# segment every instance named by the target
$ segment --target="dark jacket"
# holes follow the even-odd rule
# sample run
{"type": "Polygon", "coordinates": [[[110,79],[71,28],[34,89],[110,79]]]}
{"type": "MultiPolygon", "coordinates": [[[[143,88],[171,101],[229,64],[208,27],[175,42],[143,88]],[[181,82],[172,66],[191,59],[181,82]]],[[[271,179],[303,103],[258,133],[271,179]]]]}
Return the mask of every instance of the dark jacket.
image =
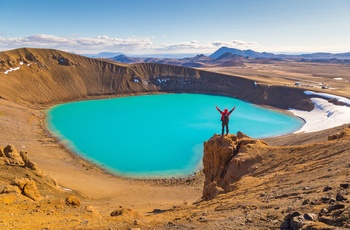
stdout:
{"type": "Polygon", "coordinates": [[[222,111],[217,107],[216,107],[218,111],[219,111],[222,116],[221,117],[221,121],[226,122],[230,121],[229,120],[229,117],[232,112],[234,111],[235,107],[233,108],[229,111],[226,109],[223,111],[222,111]]]}

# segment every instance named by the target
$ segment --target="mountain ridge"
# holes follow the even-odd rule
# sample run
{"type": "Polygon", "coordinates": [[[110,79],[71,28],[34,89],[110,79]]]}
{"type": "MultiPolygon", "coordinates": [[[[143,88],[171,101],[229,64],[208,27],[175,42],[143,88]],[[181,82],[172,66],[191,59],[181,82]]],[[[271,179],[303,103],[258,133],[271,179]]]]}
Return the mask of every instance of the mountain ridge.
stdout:
{"type": "Polygon", "coordinates": [[[323,52],[296,55],[286,54],[277,54],[266,52],[257,52],[251,49],[245,50],[240,50],[235,48],[221,47],[209,56],[199,54],[192,57],[182,58],[171,58],[149,57],[135,57],[122,54],[117,56],[108,58],[110,60],[127,64],[147,62],[176,65],[187,67],[202,67],[225,66],[244,66],[245,63],[266,61],[271,60],[284,60],[300,62],[311,62],[334,63],[346,63],[350,62],[350,52],[344,53],[335,53],[335,54],[323,52]],[[229,59],[229,54],[232,54],[230,61],[229,59]],[[221,60],[225,58],[225,63],[221,60]],[[238,57],[241,57],[240,61],[238,57]]]}
{"type": "Polygon", "coordinates": [[[240,49],[225,47],[226,46],[219,48],[219,49],[209,56],[209,57],[213,58],[217,58],[226,53],[231,53],[239,56],[257,58],[271,58],[276,56],[272,53],[269,53],[265,52],[261,53],[254,51],[250,49],[246,50],[240,50],[240,49]]]}

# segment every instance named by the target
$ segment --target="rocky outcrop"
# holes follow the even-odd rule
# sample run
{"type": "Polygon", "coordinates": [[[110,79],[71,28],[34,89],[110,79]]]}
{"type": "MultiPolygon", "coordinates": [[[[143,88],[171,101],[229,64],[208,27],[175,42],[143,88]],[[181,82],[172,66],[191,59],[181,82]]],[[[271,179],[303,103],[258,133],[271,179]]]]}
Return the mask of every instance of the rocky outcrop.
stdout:
{"type": "Polygon", "coordinates": [[[350,124],[347,129],[346,127],[344,130],[343,130],[339,132],[338,132],[335,134],[328,136],[328,140],[330,141],[340,139],[346,138],[350,137],[350,124]]]}
{"type": "Polygon", "coordinates": [[[44,172],[40,169],[38,168],[37,164],[31,161],[28,156],[28,152],[24,151],[20,151],[20,155],[24,163],[24,167],[27,168],[28,168],[35,171],[38,176],[43,176],[44,174],[44,172]]]}
{"type": "Polygon", "coordinates": [[[36,185],[36,182],[33,180],[29,180],[24,186],[22,192],[22,194],[36,201],[38,201],[42,199],[42,198],[36,185]]]}
{"type": "Polygon", "coordinates": [[[251,166],[255,163],[261,161],[261,157],[259,153],[261,149],[267,146],[265,142],[253,139],[238,131],[237,135],[230,134],[225,136],[215,135],[210,139],[204,143],[204,151],[203,162],[205,178],[203,194],[203,200],[209,200],[222,193],[228,192],[234,189],[233,183],[246,174],[255,170],[251,166]]]}
{"type": "Polygon", "coordinates": [[[1,193],[1,194],[8,193],[18,193],[23,195],[35,201],[40,201],[42,198],[36,185],[36,182],[33,180],[28,178],[24,178],[20,179],[16,178],[10,183],[12,184],[5,186],[5,187],[1,193]]]}
{"type": "Polygon", "coordinates": [[[41,176],[42,177],[44,176],[44,172],[40,169],[38,168],[37,164],[30,160],[28,156],[28,152],[24,151],[20,151],[19,153],[13,145],[9,145],[4,148],[0,147],[0,160],[3,160],[4,163],[8,165],[15,166],[21,166],[25,168],[28,168],[34,171],[37,176],[41,176]]]}
{"type": "Polygon", "coordinates": [[[38,57],[36,56],[31,52],[26,52],[25,59],[26,59],[31,62],[39,62],[38,57]]]}
{"type": "MultiPolygon", "coordinates": [[[[33,178],[37,178],[37,180],[53,188],[57,187],[57,182],[53,179],[37,166],[38,165],[29,159],[28,152],[24,151],[20,151],[20,154],[13,145],[9,145],[4,148],[0,146],[0,162],[11,167],[19,167],[30,170],[33,178]]],[[[15,178],[10,184],[5,186],[5,187],[1,193],[18,193],[26,196],[34,200],[40,200],[40,195],[37,189],[36,184],[34,180],[29,177],[31,177],[27,170],[26,176],[29,178],[19,179],[15,178]]]]}
{"type": "Polygon", "coordinates": [[[9,165],[19,165],[23,166],[24,164],[24,162],[21,156],[17,151],[13,145],[9,145],[4,148],[0,147],[0,157],[4,158],[5,163],[9,165]]]}
{"type": "Polygon", "coordinates": [[[55,55],[52,55],[52,58],[56,60],[57,60],[59,65],[70,66],[74,66],[78,64],[74,64],[69,58],[61,57],[63,56],[59,57],[55,55]]]}

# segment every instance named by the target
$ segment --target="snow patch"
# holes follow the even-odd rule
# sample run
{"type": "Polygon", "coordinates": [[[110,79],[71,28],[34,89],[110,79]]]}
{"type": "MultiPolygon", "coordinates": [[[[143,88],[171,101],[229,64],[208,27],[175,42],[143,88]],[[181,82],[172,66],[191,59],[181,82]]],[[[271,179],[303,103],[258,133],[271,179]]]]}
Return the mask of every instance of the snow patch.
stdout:
{"type": "Polygon", "coordinates": [[[16,67],[14,68],[10,68],[10,69],[5,71],[4,74],[6,74],[6,75],[10,72],[15,71],[20,69],[20,67],[16,67]]]}
{"type": "Polygon", "coordinates": [[[158,83],[165,83],[169,80],[167,79],[161,79],[159,78],[157,79],[158,83]]]}
{"type": "Polygon", "coordinates": [[[71,189],[60,186],[57,186],[61,189],[69,192],[73,192],[72,191],[71,189]]]}
{"type": "MultiPolygon", "coordinates": [[[[311,100],[315,105],[315,107],[311,112],[292,109],[289,109],[294,115],[300,117],[305,120],[305,125],[299,130],[295,133],[302,132],[314,132],[323,130],[348,123],[350,123],[350,107],[338,105],[333,104],[324,99],[318,98],[311,98],[311,100]]],[[[327,94],[329,96],[333,96],[330,98],[338,98],[338,96],[327,94]]]]}

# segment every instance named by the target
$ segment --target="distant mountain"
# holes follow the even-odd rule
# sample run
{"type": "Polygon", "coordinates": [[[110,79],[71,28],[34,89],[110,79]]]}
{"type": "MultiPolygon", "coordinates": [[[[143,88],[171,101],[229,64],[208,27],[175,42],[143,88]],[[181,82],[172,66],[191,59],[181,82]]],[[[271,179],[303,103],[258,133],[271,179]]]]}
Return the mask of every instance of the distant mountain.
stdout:
{"type": "MultiPolygon", "coordinates": [[[[187,67],[194,67],[194,68],[210,66],[243,66],[247,63],[270,63],[277,61],[287,60],[301,62],[309,62],[332,63],[350,63],[350,52],[346,53],[341,53],[335,54],[323,52],[296,55],[280,54],[276,54],[265,52],[257,52],[253,50],[241,50],[233,48],[222,47],[209,56],[203,54],[199,54],[191,57],[179,58],[142,57],[128,56],[121,54],[107,58],[116,62],[129,64],[140,63],[152,63],[173,65],[187,67]]],[[[100,56],[113,54],[114,53],[99,53],[100,56]]]]}
{"type": "Polygon", "coordinates": [[[341,53],[335,54],[337,57],[341,57],[345,58],[345,57],[350,59],[350,52],[345,52],[347,53],[341,53]]]}
{"type": "Polygon", "coordinates": [[[338,53],[334,54],[330,53],[318,52],[319,53],[303,54],[299,55],[303,58],[316,59],[349,59],[350,59],[350,52],[344,53],[338,53]]]}
{"type": "Polygon", "coordinates": [[[212,58],[210,58],[207,56],[203,54],[198,54],[200,55],[196,55],[196,56],[192,58],[193,60],[202,61],[207,61],[211,59],[212,58]]]}
{"type": "Polygon", "coordinates": [[[247,62],[248,60],[247,58],[239,55],[230,53],[231,52],[226,52],[226,53],[211,61],[211,63],[216,65],[217,66],[244,66],[244,62],[247,62]]]}
{"type": "Polygon", "coordinates": [[[123,55],[119,55],[108,59],[119,62],[120,63],[125,63],[129,64],[134,63],[152,63],[165,64],[182,66],[187,67],[200,67],[204,65],[204,63],[210,62],[213,60],[207,56],[201,54],[193,57],[181,58],[182,59],[170,58],[161,58],[141,57],[130,57],[123,55]]]}
{"type": "Polygon", "coordinates": [[[144,58],[132,57],[128,57],[125,55],[122,54],[114,57],[108,58],[111,60],[116,61],[122,63],[139,63],[144,62],[144,58]]]}
{"type": "Polygon", "coordinates": [[[244,62],[247,61],[247,58],[234,54],[228,52],[215,59],[209,57],[203,54],[195,55],[197,56],[178,59],[172,58],[148,58],[134,57],[130,57],[123,55],[119,55],[115,57],[108,59],[121,63],[125,63],[129,64],[138,63],[151,63],[164,64],[181,66],[186,67],[193,67],[195,68],[209,66],[244,66],[244,62]]]}
{"type": "Polygon", "coordinates": [[[306,54],[294,55],[280,54],[276,54],[265,52],[257,52],[249,49],[247,50],[241,50],[233,48],[225,47],[221,47],[216,51],[208,57],[215,59],[226,53],[230,53],[232,54],[250,58],[260,58],[279,59],[283,59],[306,60],[318,60],[339,59],[341,60],[350,59],[350,52],[344,53],[338,53],[334,54],[325,52],[321,52],[306,54]]]}
{"type": "Polygon", "coordinates": [[[215,59],[216,61],[227,60],[240,60],[245,58],[240,55],[234,54],[230,52],[227,52],[223,54],[216,58],[215,59]]]}
{"type": "Polygon", "coordinates": [[[236,55],[246,58],[261,59],[279,59],[283,60],[290,59],[302,61],[320,61],[324,60],[337,59],[332,61],[333,63],[340,60],[350,60],[350,52],[340,53],[335,53],[321,52],[302,54],[298,55],[288,54],[277,54],[266,52],[258,52],[250,49],[244,50],[233,48],[225,47],[221,47],[216,51],[209,56],[202,54],[193,54],[193,56],[190,54],[169,54],[139,55],[127,56],[120,52],[101,52],[97,54],[86,54],[82,56],[93,58],[105,58],[113,60],[122,63],[137,63],[146,62],[174,64],[177,65],[199,67],[198,62],[203,62],[207,63],[218,58],[226,53],[230,53],[236,55]]]}
{"type": "Polygon", "coordinates": [[[180,59],[178,60],[185,62],[205,62],[210,61],[213,59],[211,58],[210,58],[207,56],[203,54],[198,54],[200,55],[197,55],[193,57],[191,57],[180,59]]]}
{"type": "Polygon", "coordinates": [[[275,56],[276,55],[272,53],[262,52],[262,53],[251,50],[250,49],[246,50],[241,50],[233,48],[223,47],[220,48],[208,57],[215,59],[222,55],[226,53],[231,53],[235,55],[244,56],[242,57],[260,58],[274,58],[275,56]]]}
{"type": "Polygon", "coordinates": [[[86,56],[92,58],[109,58],[114,57],[119,55],[123,55],[123,53],[117,52],[101,52],[97,54],[87,54],[82,56],[86,56]]]}

